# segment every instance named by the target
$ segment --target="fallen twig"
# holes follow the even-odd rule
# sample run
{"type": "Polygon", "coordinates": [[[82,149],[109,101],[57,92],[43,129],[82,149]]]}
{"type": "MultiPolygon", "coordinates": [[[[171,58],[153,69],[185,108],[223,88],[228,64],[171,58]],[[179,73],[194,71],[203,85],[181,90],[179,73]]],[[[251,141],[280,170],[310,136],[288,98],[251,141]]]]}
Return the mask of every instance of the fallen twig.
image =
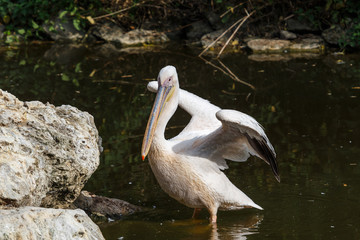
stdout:
{"type": "Polygon", "coordinates": [[[198,57],[203,60],[206,64],[208,64],[213,67],[219,70],[224,73],[224,74],[228,76],[235,81],[236,81],[249,87],[254,90],[256,89],[255,86],[240,79],[224,64],[219,60],[218,61],[222,66],[223,68],[220,67],[216,65],[211,62],[200,56],[198,57]]]}
{"type": "Polygon", "coordinates": [[[141,2],[140,2],[133,5],[127,8],[122,9],[111,13],[95,17],[91,18],[94,20],[107,17],[121,13],[131,9],[132,8],[133,8],[144,3],[145,1],[141,2]]]}
{"type": "Polygon", "coordinates": [[[236,22],[226,30],[217,38],[208,46],[198,55],[200,57],[211,47],[221,38],[229,31],[240,22],[242,21],[244,17],[242,18],[236,22]]]}
{"type": "MultiPolygon", "coordinates": [[[[253,10],[249,15],[246,11],[247,14],[248,15],[243,17],[237,21],[226,30],[217,38],[209,45],[198,55],[199,57],[201,56],[211,47],[220,39],[228,32],[234,27],[239,24],[236,31],[231,36],[227,41],[227,44],[223,45],[226,46],[228,44],[233,37],[237,31],[243,24],[256,10],[253,10]]],[[[221,54],[223,50],[224,49],[222,49],[221,54]]],[[[219,58],[219,55],[218,56],[219,58]]]]}
{"type": "Polygon", "coordinates": [[[217,59],[217,60],[224,69],[231,75],[240,82],[243,82],[227,67],[221,60],[217,59]]]}
{"type": "Polygon", "coordinates": [[[284,18],[284,21],[286,21],[291,18],[295,16],[296,15],[292,14],[284,18]]]}
{"type": "Polygon", "coordinates": [[[225,68],[228,73],[232,76],[233,76],[233,78],[234,80],[239,82],[245,85],[250,87],[251,88],[255,90],[255,87],[251,84],[244,81],[240,79],[220,60],[218,58],[217,60],[220,64],[221,66],[225,68]]]}
{"type": "Polygon", "coordinates": [[[235,6],[230,8],[221,15],[220,14],[220,18],[222,18],[228,13],[231,11],[232,13],[234,10],[234,9],[244,4],[246,2],[241,2],[243,3],[239,3],[239,4],[235,6]]]}
{"type": "Polygon", "coordinates": [[[249,14],[246,10],[245,8],[245,10],[247,14],[247,16],[243,18],[243,19],[239,24],[235,30],[226,42],[220,51],[217,56],[218,59],[226,47],[235,35],[240,28],[245,22],[255,11],[255,10],[253,11],[249,14]]]}

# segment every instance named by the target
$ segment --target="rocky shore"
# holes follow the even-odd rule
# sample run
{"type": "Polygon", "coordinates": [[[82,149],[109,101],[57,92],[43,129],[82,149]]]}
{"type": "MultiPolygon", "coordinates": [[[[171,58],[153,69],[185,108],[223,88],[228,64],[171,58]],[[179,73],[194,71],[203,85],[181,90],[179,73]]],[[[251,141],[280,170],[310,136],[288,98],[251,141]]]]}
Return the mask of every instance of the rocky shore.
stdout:
{"type": "Polygon", "coordinates": [[[88,193],[84,195],[81,191],[87,181],[98,167],[101,148],[101,141],[92,116],[88,112],[83,112],[74,107],[67,105],[56,107],[48,103],[44,104],[38,101],[22,102],[10,93],[0,90],[0,226],[0,239],[104,239],[99,228],[87,215],[84,211],[76,208],[83,208],[86,212],[106,217],[121,217],[142,209],[123,201],[93,196],[88,193]],[[97,207],[106,201],[106,209],[97,207]],[[78,204],[73,204],[76,199],[78,204]]]}
{"type": "MultiPolygon", "coordinates": [[[[69,43],[110,43],[122,48],[133,46],[145,46],[160,45],[170,42],[181,42],[191,46],[198,46],[208,50],[208,52],[219,51],[225,44],[227,50],[231,52],[241,49],[247,49],[255,53],[278,53],[303,52],[322,53],[329,47],[338,47],[339,40],[346,32],[339,26],[333,26],[324,30],[320,30],[316,28],[304,21],[300,21],[293,17],[283,22],[281,27],[273,27],[269,34],[264,33],[260,36],[252,35],[248,33],[246,22],[237,30],[243,34],[232,34],[235,28],[230,29],[231,23],[222,23],[220,16],[213,13],[209,13],[203,19],[184,26],[174,24],[164,26],[164,24],[152,23],[144,24],[141,28],[128,31],[123,27],[108,19],[102,19],[99,21],[93,21],[87,31],[76,29],[72,23],[72,18],[55,19],[52,27],[44,24],[43,28],[50,39],[56,42],[69,43]]],[[[20,35],[8,36],[3,35],[0,28],[0,37],[6,42],[7,38],[12,37],[18,40],[13,43],[21,43],[22,39],[20,35]]]]}

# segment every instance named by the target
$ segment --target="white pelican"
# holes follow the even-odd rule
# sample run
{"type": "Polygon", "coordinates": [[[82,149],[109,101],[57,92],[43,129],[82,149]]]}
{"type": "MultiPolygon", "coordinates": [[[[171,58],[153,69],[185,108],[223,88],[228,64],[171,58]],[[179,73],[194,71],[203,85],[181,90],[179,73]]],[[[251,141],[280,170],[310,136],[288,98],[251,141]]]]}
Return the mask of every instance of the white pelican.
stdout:
{"type": "Polygon", "coordinates": [[[234,185],[230,181],[222,171],[228,167],[225,159],[239,162],[246,161],[250,155],[254,155],[262,159],[270,165],[276,179],[280,181],[276,160],[276,154],[261,125],[252,117],[243,113],[233,110],[224,110],[193,94],[179,88],[178,75],[174,66],[166,66],[159,71],[158,80],[148,83],[148,89],[153,92],[157,92],[156,98],[147,125],[142,145],[142,160],[149,154],[149,162],[152,170],[161,188],[169,195],[181,203],[194,209],[194,218],[201,208],[206,208],[210,214],[210,221],[216,224],[217,216],[217,210],[233,210],[251,207],[263,210],[260,206],[256,204],[246,195],[234,185]],[[192,116],[188,125],[174,138],[167,140],[164,135],[166,125],[175,112],[178,105],[192,116]]]}

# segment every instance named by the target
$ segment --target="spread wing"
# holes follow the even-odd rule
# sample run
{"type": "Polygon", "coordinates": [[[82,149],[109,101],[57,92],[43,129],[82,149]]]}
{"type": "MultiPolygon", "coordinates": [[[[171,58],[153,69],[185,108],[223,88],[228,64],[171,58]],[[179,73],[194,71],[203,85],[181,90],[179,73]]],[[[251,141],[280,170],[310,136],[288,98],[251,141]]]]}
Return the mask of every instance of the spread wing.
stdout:
{"type": "MultiPolygon", "coordinates": [[[[174,150],[179,153],[202,157],[209,159],[217,163],[220,169],[228,168],[225,160],[240,161],[246,161],[250,155],[254,155],[262,159],[270,165],[276,179],[280,182],[280,178],[276,158],[276,154],[273,147],[260,124],[255,119],[248,115],[234,110],[221,110],[220,108],[197,96],[184,90],[180,89],[179,106],[189,113],[192,117],[189,123],[180,134],[172,139],[175,142],[179,142],[174,145],[174,150]]],[[[157,81],[148,83],[148,89],[153,92],[157,92],[157,81]]]]}
{"type": "Polygon", "coordinates": [[[202,156],[217,162],[220,168],[227,168],[224,159],[235,161],[246,161],[250,155],[254,155],[262,159],[270,165],[276,179],[280,182],[280,178],[276,158],[276,154],[272,145],[266,135],[262,127],[255,119],[248,115],[234,110],[221,110],[216,113],[217,118],[223,125],[211,133],[196,140],[191,151],[193,155],[195,152],[202,156]]]}

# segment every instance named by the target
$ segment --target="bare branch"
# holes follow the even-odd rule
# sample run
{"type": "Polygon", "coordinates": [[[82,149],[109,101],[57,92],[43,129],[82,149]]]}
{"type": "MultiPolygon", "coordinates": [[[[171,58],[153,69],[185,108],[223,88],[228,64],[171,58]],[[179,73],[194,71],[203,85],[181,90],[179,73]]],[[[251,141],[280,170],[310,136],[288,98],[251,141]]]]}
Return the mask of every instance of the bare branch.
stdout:
{"type": "Polygon", "coordinates": [[[118,14],[119,14],[128,10],[130,10],[130,9],[140,5],[144,3],[146,1],[142,1],[144,2],[137,3],[133,5],[130,7],[119,10],[111,13],[95,17],[91,18],[94,20],[103,18],[118,14]]]}
{"type": "Polygon", "coordinates": [[[236,8],[244,4],[246,2],[241,2],[243,3],[239,3],[239,4],[235,6],[230,8],[221,15],[220,14],[220,18],[222,18],[228,13],[231,11],[232,11],[236,8]]]}
{"type": "Polygon", "coordinates": [[[217,56],[218,59],[226,47],[235,35],[240,28],[245,22],[255,11],[255,10],[253,11],[249,14],[246,10],[245,8],[245,10],[247,14],[247,16],[243,18],[243,19],[239,24],[235,30],[226,42],[220,51],[217,56]]]}
{"type": "Polygon", "coordinates": [[[241,80],[228,68],[219,60],[218,60],[221,65],[225,68],[225,70],[222,68],[216,65],[211,62],[200,56],[198,57],[203,60],[206,64],[208,64],[213,67],[219,70],[224,73],[224,74],[228,76],[235,81],[236,81],[249,87],[254,90],[256,89],[255,86],[254,86],[251,84],[241,80]]]}
{"type": "Polygon", "coordinates": [[[224,67],[227,72],[232,76],[233,76],[233,79],[238,82],[250,87],[251,88],[254,90],[256,89],[253,85],[242,80],[237,77],[238,76],[234,74],[221,60],[217,59],[221,66],[224,67]]]}
{"type": "Polygon", "coordinates": [[[247,16],[243,17],[237,21],[226,30],[217,38],[201,52],[198,56],[200,57],[211,47],[220,39],[229,31],[234,27],[237,25],[239,25],[238,26],[234,32],[231,36],[227,41],[221,50],[217,57],[219,57],[225,48],[234,36],[239,29],[244,23],[256,10],[255,10],[250,13],[250,15],[246,10],[247,16]]]}

